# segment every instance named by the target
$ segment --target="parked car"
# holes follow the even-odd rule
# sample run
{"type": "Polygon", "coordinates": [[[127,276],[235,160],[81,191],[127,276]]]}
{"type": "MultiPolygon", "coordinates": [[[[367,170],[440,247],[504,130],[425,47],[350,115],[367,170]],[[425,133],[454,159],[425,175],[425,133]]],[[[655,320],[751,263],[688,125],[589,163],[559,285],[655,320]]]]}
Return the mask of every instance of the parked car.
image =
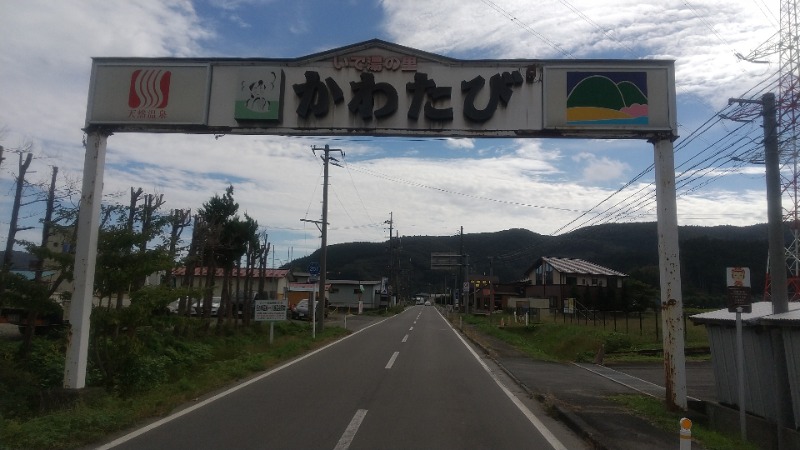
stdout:
{"type": "MultiPolygon", "coordinates": [[[[301,319],[308,318],[309,314],[309,299],[302,299],[297,303],[292,311],[292,319],[301,319]]],[[[318,307],[318,301],[315,301],[315,307],[318,307]]]]}
{"type": "MultiPolygon", "coordinates": [[[[219,311],[221,303],[221,297],[213,297],[211,307],[211,316],[216,317],[219,311]]],[[[204,301],[202,299],[199,306],[195,303],[193,308],[192,315],[202,316],[203,312],[202,309],[204,301]]]]}
{"type": "Polygon", "coordinates": [[[180,300],[175,300],[167,305],[167,310],[168,310],[170,314],[178,314],[179,310],[179,304],[180,300]]]}
{"type": "MultiPolygon", "coordinates": [[[[310,313],[308,308],[309,300],[307,299],[302,299],[297,303],[291,311],[291,317],[294,319],[305,319],[309,318],[310,313]]],[[[319,301],[315,300],[315,308],[319,308],[319,301]]],[[[327,317],[328,313],[327,308],[324,312],[324,316],[327,317]]]]}

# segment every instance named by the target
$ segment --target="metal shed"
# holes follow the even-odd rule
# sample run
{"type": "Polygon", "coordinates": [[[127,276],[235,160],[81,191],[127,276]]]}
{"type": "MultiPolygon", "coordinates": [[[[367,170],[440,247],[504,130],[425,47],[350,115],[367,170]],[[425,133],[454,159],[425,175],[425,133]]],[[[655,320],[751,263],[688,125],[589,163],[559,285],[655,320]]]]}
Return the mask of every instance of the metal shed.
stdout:
{"type": "MultiPolygon", "coordinates": [[[[771,302],[757,302],[752,304],[752,313],[742,313],[743,326],[745,405],[745,409],[751,414],[763,417],[774,422],[778,421],[777,414],[778,407],[776,386],[780,379],[776,370],[778,365],[775,359],[769,329],[773,311],[771,302]]],[[[724,309],[690,316],[693,323],[706,325],[708,331],[717,396],[720,403],[738,406],[738,385],[736,359],[736,313],[724,309]]],[[[800,322],[796,322],[795,334],[797,340],[791,350],[786,345],[786,353],[794,352],[792,356],[795,371],[799,368],[800,358],[797,353],[800,348],[800,322]]],[[[798,417],[800,393],[796,374],[792,391],[794,416],[798,417]]],[[[793,302],[790,306],[791,314],[800,314],[800,304],[793,302]]]]}
{"type": "Polygon", "coordinates": [[[796,303],[790,303],[790,311],[784,313],[771,315],[763,317],[760,322],[770,327],[779,327],[781,330],[781,334],[784,346],[791,396],[795,429],[800,428],[800,306],[796,303]]]}

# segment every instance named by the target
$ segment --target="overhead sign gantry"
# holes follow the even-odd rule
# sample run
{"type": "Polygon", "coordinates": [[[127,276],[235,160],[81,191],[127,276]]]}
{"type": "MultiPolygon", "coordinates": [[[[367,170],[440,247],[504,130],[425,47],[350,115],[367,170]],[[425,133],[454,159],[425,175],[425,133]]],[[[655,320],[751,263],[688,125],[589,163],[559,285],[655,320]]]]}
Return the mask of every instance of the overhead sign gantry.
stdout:
{"type": "Polygon", "coordinates": [[[540,60],[534,59],[458,60],[379,40],[373,40],[298,58],[93,58],[86,122],[87,143],[75,270],[75,289],[70,316],[72,331],[65,372],[65,387],[82,388],[85,383],[86,358],[106,142],[108,136],[117,132],[330,136],[400,136],[488,138],[562,137],[571,138],[640,139],[653,143],[656,174],[661,285],[668,402],[686,408],[683,344],[682,303],[680,289],[674,167],[672,142],[677,136],[674,62],[665,60],[540,60]]]}

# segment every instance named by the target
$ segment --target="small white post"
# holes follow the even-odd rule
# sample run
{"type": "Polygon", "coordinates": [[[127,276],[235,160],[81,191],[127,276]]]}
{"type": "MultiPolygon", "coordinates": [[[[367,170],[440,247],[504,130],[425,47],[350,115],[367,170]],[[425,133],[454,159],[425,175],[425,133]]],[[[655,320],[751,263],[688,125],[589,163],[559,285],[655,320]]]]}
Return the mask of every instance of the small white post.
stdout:
{"type": "Polygon", "coordinates": [[[684,417],[679,421],[680,427],[680,450],[691,450],[692,437],[691,434],[692,421],[689,419],[684,417]]]}

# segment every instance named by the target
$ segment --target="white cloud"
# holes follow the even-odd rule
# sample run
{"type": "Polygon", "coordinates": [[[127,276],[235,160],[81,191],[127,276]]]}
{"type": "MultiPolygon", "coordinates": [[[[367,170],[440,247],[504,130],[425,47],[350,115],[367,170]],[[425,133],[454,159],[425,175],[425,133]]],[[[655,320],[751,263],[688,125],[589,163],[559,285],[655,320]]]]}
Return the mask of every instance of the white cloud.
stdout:
{"type": "Polygon", "coordinates": [[[621,161],[612,160],[607,157],[599,157],[593,154],[587,153],[581,153],[572,157],[573,161],[583,165],[581,170],[582,178],[589,182],[601,182],[619,179],[625,177],[630,170],[630,165],[621,161]]]}
{"type": "Polygon", "coordinates": [[[446,138],[445,141],[446,146],[450,148],[471,149],[475,149],[475,140],[470,138],[446,138]]]}
{"type": "Polygon", "coordinates": [[[755,75],[763,72],[763,67],[738,61],[734,52],[746,53],[759,46],[776,32],[775,23],[769,17],[777,17],[777,2],[771,15],[755,2],[732,2],[717,0],[691,4],[678,0],[654,1],[627,0],[539,1],[533,9],[528,0],[511,0],[500,2],[463,2],[459,0],[443,0],[436,2],[412,2],[404,0],[383,0],[387,12],[386,27],[395,40],[405,45],[437,53],[462,55],[478,53],[499,58],[651,58],[674,59],[676,63],[676,81],[679,91],[707,96],[717,106],[723,105],[729,96],[737,96],[752,86],[755,75]]]}
{"type": "MultiPolygon", "coordinates": [[[[307,31],[324,28],[334,35],[337,27],[349,27],[357,41],[378,37],[429,52],[460,58],[565,58],[560,48],[579,58],[664,58],[675,59],[682,133],[688,134],[693,123],[702,121],[696,110],[727,103],[727,98],[739,96],[777,67],[739,62],[733,53],[747,54],[775,33],[777,3],[768,14],[762,2],[708,2],[605,0],[540,1],[533,9],[529,0],[513,0],[490,2],[383,0],[383,17],[373,17],[362,33],[351,24],[294,13],[299,4],[266,0],[212,0],[210,13],[205,3],[176,0],[46,2],[42,0],[0,1],[0,116],[0,144],[9,147],[28,140],[68,177],[80,178],[83,164],[82,140],[91,64],[94,56],[197,57],[273,44],[300,57],[325,48],[324,43],[307,31]],[[225,18],[244,18],[248,9],[278,8],[274,18],[291,18],[297,32],[284,42],[257,40],[272,24],[260,23],[245,29],[225,18]],[[246,31],[249,41],[235,40],[236,33],[246,31]]],[[[492,231],[521,226],[544,234],[566,224],[610,194],[609,181],[615,186],[648,164],[649,153],[628,149],[650,147],[643,143],[542,139],[496,140],[454,139],[422,141],[398,138],[365,139],[291,138],[258,136],[162,135],[119,134],[109,137],[105,193],[126,192],[132,185],[164,194],[168,208],[196,208],[233,182],[240,206],[275,234],[283,233],[282,245],[297,248],[295,257],[318,248],[318,231],[300,220],[321,218],[321,163],[310,147],[327,143],[346,151],[345,168],[331,167],[330,243],[386,239],[387,233],[380,224],[393,212],[400,234],[453,234],[461,224],[467,232],[492,231]]],[[[753,222],[761,210],[745,207],[764,197],[757,189],[741,193],[703,190],[679,199],[680,218],[700,223],[753,222]]],[[[7,233],[7,196],[0,195],[0,243],[7,233]]],[[[8,194],[13,167],[6,164],[0,168],[0,192],[8,194]]],[[[758,168],[727,177],[759,178],[758,168]]]]}

